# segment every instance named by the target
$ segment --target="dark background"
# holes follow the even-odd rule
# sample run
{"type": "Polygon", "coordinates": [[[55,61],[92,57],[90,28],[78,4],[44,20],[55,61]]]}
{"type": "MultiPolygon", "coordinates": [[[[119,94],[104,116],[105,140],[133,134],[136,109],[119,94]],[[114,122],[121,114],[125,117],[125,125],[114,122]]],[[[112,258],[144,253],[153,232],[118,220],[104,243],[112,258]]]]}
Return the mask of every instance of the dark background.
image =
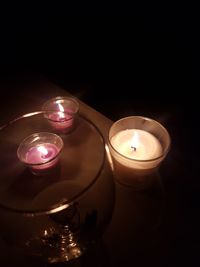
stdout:
{"type": "Polygon", "coordinates": [[[94,7],[93,13],[90,6],[75,7],[72,12],[68,6],[53,5],[39,6],[33,5],[13,6],[2,11],[3,15],[1,27],[1,56],[0,63],[2,79],[10,80],[13,76],[18,77],[24,77],[31,73],[36,73],[60,84],[105,114],[115,119],[122,115],[119,111],[126,112],[135,107],[141,109],[146,108],[155,112],[156,105],[160,107],[183,106],[186,101],[187,106],[193,106],[195,92],[194,87],[198,80],[199,65],[198,60],[199,53],[198,49],[197,22],[186,6],[180,6],[178,11],[176,6],[171,6],[163,4],[157,5],[149,4],[129,6],[121,5],[108,6],[104,10],[102,6],[94,7]],[[110,114],[110,105],[117,110],[115,115],[110,114]]]}
{"type": "MultiPolygon", "coordinates": [[[[11,82],[15,84],[17,80],[31,80],[38,76],[49,80],[61,86],[94,108],[113,120],[116,120],[127,115],[139,115],[148,116],[158,120],[167,127],[169,123],[169,130],[175,144],[183,151],[184,158],[191,160],[191,155],[195,154],[195,158],[199,158],[198,150],[199,144],[198,113],[199,99],[198,95],[199,83],[198,17],[194,7],[192,11],[188,6],[183,4],[179,6],[166,4],[143,4],[130,5],[116,5],[104,7],[100,5],[68,7],[59,5],[20,5],[9,7],[2,11],[0,58],[1,97],[3,106],[7,107],[8,96],[14,97],[20,91],[20,87],[10,86],[11,89],[7,90],[5,84],[11,82]]],[[[193,159],[190,164],[195,164],[193,159]]]]}
{"type": "Polygon", "coordinates": [[[1,105],[7,108],[7,96],[13,97],[19,93],[11,90],[6,90],[5,83],[14,83],[19,80],[30,80],[36,77],[42,77],[58,84],[111,119],[116,120],[127,115],[141,115],[148,116],[160,121],[168,129],[172,139],[172,147],[166,162],[166,168],[172,172],[166,188],[176,216],[173,244],[168,244],[171,248],[169,258],[165,266],[181,266],[185,263],[195,267],[195,261],[199,263],[200,235],[199,226],[200,221],[199,214],[200,193],[199,170],[199,135],[199,62],[198,29],[197,15],[189,10],[187,6],[168,6],[163,3],[158,6],[151,3],[143,6],[136,5],[132,7],[112,6],[105,9],[101,6],[95,7],[91,13],[88,6],[76,7],[72,13],[68,7],[56,6],[30,6],[26,9],[12,6],[3,16],[0,49],[1,105]],[[171,264],[175,260],[175,265],[171,264]]]}

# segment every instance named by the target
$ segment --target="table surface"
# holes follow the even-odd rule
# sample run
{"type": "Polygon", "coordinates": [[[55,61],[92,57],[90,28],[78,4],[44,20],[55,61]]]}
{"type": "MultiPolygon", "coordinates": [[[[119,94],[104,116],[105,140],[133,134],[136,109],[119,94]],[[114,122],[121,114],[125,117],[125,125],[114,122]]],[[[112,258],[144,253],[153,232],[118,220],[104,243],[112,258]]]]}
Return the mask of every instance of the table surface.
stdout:
{"type": "MultiPolygon", "coordinates": [[[[134,191],[132,188],[123,186],[116,182],[116,201],[112,219],[106,231],[97,246],[79,261],[70,264],[73,266],[174,266],[193,265],[197,266],[200,262],[199,251],[200,247],[199,210],[199,192],[200,186],[197,172],[192,171],[192,166],[188,166],[181,156],[182,151],[172,147],[170,153],[164,162],[160,170],[160,174],[155,184],[147,190],[143,191],[134,191]]],[[[46,100],[59,95],[67,95],[67,91],[52,83],[47,81],[39,80],[40,81],[28,82],[17,86],[23,86],[23,90],[19,90],[19,94],[13,93],[12,97],[5,99],[1,107],[1,111],[0,124],[3,124],[19,115],[41,109],[42,105],[46,100]]],[[[81,101],[80,99],[80,112],[95,123],[101,131],[106,141],[112,121],[81,101]]],[[[25,263],[24,259],[19,259],[17,250],[11,257],[9,249],[0,242],[0,261],[4,266],[12,264],[15,266],[47,266],[33,261],[25,263]]],[[[195,164],[192,161],[187,164],[195,164]]],[[[168,125],[174,127],[177,125],[168,125]]]]}

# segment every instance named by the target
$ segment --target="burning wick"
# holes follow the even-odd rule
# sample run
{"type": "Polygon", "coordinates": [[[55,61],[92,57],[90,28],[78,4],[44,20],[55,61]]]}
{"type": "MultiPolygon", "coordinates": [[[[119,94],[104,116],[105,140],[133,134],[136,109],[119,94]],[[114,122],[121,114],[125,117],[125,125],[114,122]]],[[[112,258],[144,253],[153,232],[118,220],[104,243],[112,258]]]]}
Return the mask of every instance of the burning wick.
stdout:
{"type": "Polygon", "coordinates": [[[132,146],[130,147],[135,151],[136,151],[136,147],[132,146]]]}

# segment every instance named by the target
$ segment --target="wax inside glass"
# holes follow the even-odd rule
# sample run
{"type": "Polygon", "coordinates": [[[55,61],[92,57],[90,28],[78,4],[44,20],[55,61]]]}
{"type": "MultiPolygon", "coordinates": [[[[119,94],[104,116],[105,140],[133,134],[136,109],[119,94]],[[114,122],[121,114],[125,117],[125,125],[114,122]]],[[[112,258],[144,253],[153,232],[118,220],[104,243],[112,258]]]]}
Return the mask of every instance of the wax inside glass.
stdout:
{"type": "Polygon", "coordinates": [[[156,158],[161,156],[162,154],[162,147],[160,143],[156,137],[150,133],[147,132],[143,130],[137,129],[126,129],[128,130],[121,131],[111,138],[111,142],[113,146],[119,153],[131,159],[140,160],[148,160],[156,158]]]}
{"type": "Polygon", "coordinates": [[[123,118],[112,125],[109,132],[109,149],[112,157],[114,169],[114,173],[118,180],[126,184],[134,184],[137,182],[145,182],[146,177],[150,176],[155,173],[157,169],[167,154],[169,150],[170,144],[170,137],[167,131],[161,124],[154,120],[145,117],[137,116],[132,116],[123,118]]]}

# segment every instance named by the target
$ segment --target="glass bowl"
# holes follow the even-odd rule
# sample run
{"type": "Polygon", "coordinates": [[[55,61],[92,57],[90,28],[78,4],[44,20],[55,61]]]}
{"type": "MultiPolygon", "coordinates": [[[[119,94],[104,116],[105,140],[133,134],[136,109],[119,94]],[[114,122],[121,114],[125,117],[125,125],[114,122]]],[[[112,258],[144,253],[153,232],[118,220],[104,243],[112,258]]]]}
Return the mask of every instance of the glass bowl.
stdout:
{"type": "Polygon", "coordinates": [[[60,153],[60,159],[55,168],[50,168],[51,171],[45,172],[38,176],[25,164],[18,157],[20,146],[26,138],[32,136],[36,133],[47,133],[54,136],[55,132],[44,115],[44,111],[39,111],[30,114],[26,114],[10,122],[6,125],[0,127],[0,164],[1,168],[0,172],[1,176],[0,185],[0,235],[8,248],[22,248],[23,253],[39,258],[41,260],[49,263],[69,261],[79,257],[93,245],[96,240],[100,238],[111,218],[114,204],[114,184],[112,174],[106,156],[104,139],[98,128],[90,121],[80,114],[77,118],[77,127],[70,133],[66,135],[62,134],[59,136],[63,142],[62,153],[60,153]]]}

